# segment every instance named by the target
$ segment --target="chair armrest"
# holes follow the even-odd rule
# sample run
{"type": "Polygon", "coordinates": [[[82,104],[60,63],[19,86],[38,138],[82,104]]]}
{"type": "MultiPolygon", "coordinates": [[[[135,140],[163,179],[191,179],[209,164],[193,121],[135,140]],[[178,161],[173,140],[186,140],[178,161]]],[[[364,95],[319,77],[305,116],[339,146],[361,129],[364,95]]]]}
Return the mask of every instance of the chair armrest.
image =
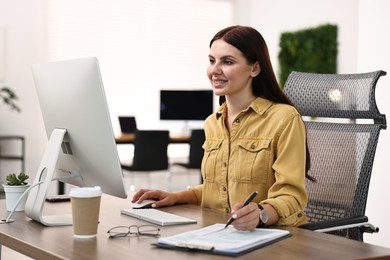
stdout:
{"type": "Polygon", "coordinates": [[[360,227],[362,228],[364,232],[375,233],[379,231],[379,228],[376,227],[369,223],[368,222],[368,217],[366,216],[353,216],[351,217],[342,218],[318,222],[316,223],[309,223],[299,226],[299,228],[307,229],[309,230],[321,232],[326,232],[343,229],[356,227],[360,227]]]}
{"type": "Polygon", "coordinates": [[[342,226],[352,224],[363,223],[368,222],[368,217],[364,216],[353,216],[351,217],[350,217],[335,219],[324,221],[313,223],[309,223],[298,226],[301,228],[310,230],[314,231],[316,230],[334,227],[338,226],[342,226]]]}

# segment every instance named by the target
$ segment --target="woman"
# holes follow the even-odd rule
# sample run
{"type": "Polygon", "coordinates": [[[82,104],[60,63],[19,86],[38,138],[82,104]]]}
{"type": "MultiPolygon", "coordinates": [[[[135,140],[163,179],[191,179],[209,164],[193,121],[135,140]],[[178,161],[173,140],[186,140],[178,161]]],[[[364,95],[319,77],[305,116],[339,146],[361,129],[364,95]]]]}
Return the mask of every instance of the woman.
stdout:
{"type": "Polygon", "coordinates": [[[208,117],[205,122],[206,141],[203,146],[205,152],[202,164],[202,175],[205,183],[187,190],[173,193],[156,190],[140,190],[134,196],[132,202],[141,202],[145,199],[155,199],[154,207],[167,206],[182,203],[198,204],[202,206],[232,213],[233,225],[238,230],[251,230],[259,226],[278,225],[288,225],[297,226],[307,222],[304,211],[307,201],[305,186],[306,158],[306,136],[305,127],[300,115],[279,87],[271,64],[266,44],[260,33],[251,27],[233,26],[219,31],[210,42],[209,66],[207,74],[215,94],[220,97],[220,107],[217,112],[208,117]],[[259,192],[254,201],[243,207],[246,197],[255,191],[259,192]]]}

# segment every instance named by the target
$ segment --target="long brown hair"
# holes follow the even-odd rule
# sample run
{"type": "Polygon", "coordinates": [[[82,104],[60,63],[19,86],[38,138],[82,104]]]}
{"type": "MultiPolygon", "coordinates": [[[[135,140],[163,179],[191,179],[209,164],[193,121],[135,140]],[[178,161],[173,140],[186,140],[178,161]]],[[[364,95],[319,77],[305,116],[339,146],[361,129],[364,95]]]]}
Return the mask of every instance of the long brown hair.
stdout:
{"type": "MultiPolygon", "coordinates": [[[[260,73],[253,79],[252,86],[252,91],[255,96],[264,98],[274,102],[287,104],[295,107],[294,105],[282,90],[278,82],[272,66],[267,46],[265,41],[261,34],[255,29],[251,27],[235,25],[237,26],[231,26],[221,30],[214,36],[210,42],[210,48],[215,40],[222,40],[240,50],[247,60],[249,64],[253,64],[259,61],[260,69],[260,73]]],[[[312,176],[308,175],[308,171],[310,168],[310,154],[306,143],[306,177],[311,180],[315,180],[312,176]]],[[[220,96],[219,101],[220,105],[226,101],[225,96],[220,96]]]]}

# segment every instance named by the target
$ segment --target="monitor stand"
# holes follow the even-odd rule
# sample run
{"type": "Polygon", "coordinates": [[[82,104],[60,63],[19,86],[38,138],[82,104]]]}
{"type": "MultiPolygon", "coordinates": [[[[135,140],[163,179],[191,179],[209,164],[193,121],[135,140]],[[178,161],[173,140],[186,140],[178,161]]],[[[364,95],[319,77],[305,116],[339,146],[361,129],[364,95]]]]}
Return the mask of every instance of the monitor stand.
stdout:
{"type": "Polygon", "coordinates": [[[39,184],[29,192],[29,193],[25,208],[25,212],[28,217],[46,226],[61,226],[72,225],[72,219],[71,214],[61,215],[43,215],[43,209],[50,185],[53,180],[60,180],[55,178],[54,177],[56,164],[61,150],[61,146],[66,133],[66,129],[54,129],[51,135],[45,152],[37,172],[33,185],[39,184]]]}

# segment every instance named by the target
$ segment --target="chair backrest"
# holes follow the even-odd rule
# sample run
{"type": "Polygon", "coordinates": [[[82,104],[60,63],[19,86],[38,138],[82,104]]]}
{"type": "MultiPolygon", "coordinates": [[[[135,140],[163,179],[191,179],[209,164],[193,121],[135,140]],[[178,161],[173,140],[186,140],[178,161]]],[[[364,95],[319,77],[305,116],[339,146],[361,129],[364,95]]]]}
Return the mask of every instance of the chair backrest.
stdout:
{"type": "Polygon", "coordinates": [[[165,130],[137,130],[136,133],[136,139],[134,145],[134,157],[133,161],[132,170],[137,171],[147,171],[164,170],[168,169],[168,159],[167,150],[169,142],[169,131],[165,130]]]}
{"type": "Polygon", "coordinates": [[[189,155],[189,162],[187,166],[188,168],[195,169],[199,169],[201,168],[201,164],[204,153],[202,146],[204,144],[205,140],[205,134],[203,129],[192,129],[191,132],[190,146],[189,155]]]}
{"type": "Polygon", "coordinates": [[[351,74],[320,74],[292,72],[285,83],[284,91],[297,108],[304,118],[307,131],[307,142],[310,154],[311,167],[308,173],[315,178],[316,182],[307,181],[306,186],[309,200],[306,210],[307,215],[310,222],[315,222],[365,214],[368,191],[373,163],[380,130],[386,128],[386,117],[379,112],[375,100],[375,88],[378,78],[386,73],[381,70],[369,73],[351,74]]]}

